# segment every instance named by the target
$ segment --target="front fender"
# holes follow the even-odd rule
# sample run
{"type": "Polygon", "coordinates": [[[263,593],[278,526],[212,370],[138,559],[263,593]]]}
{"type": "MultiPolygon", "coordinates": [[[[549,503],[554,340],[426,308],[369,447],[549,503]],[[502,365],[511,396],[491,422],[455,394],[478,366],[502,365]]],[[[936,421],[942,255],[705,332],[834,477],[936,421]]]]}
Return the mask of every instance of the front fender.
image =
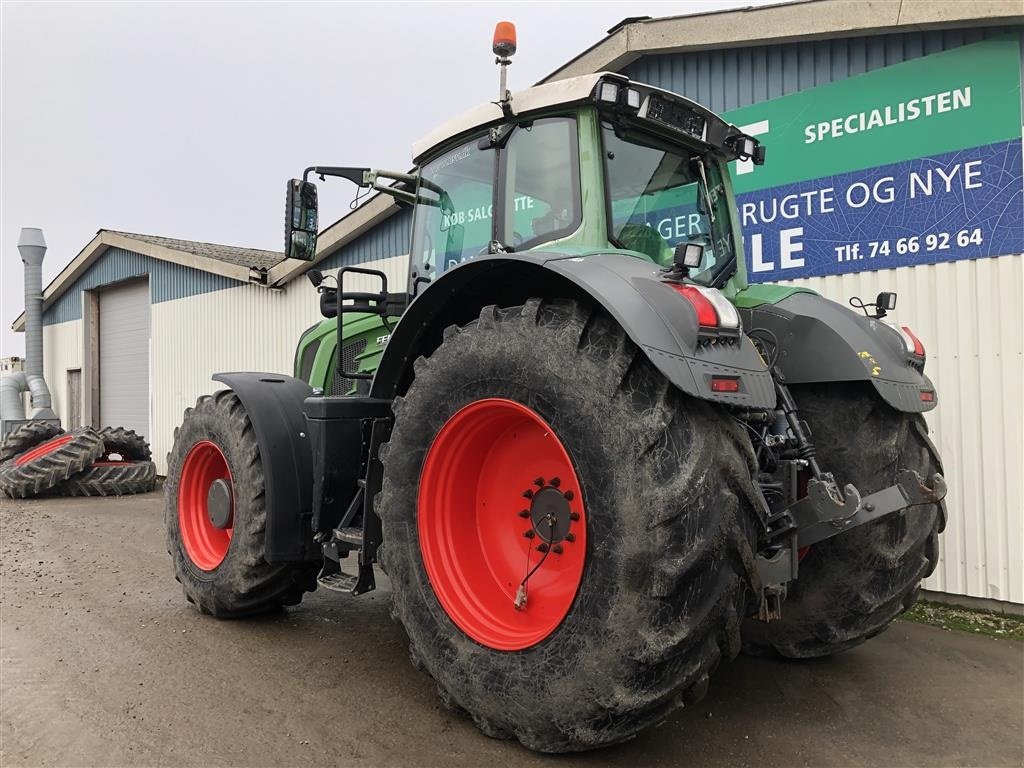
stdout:
{"type": "Polygon", "coordinates": [[[813,293],[800,292],[774,303],[740,311],[747,333],[763,328],[769,330],[778,339],[777,364],[788,384],[817,383],[836,381],[870,381],[885,401],[895,409],[905,412],[924,412],[934,408],[939,400],[936,393],[930,401],[921,400],[921,391],[934,392],[934,385],[923,372],[923,365],[908,356],[898,332],[877,319],[865,317],[835,302],[813,293]]]}
{"type": "Polygon", "coordinates": [[[749,339],[742,334],[732,343],[701,343],[695,309],[685,300],[660,282],[660,269],[650,261],[620,253],[599,253],[583,256],[530,252],[478,258],[444,273],[413,301],[391,336],[373,384],[373,397],[391,397],[402,392],[411,379],[411,364],[419,355],[429,355],[440,343],[445,326],[468,323],[486,305],[513,306],[535,296],[580,299],[603,307],[658,369],[680,390],[695,397],[736,406],[771,408],[775,406],[775,390],[769,371],[749,339]],[[711,375],[738,377],[741,391],[735,393],[711,391],[711,375]]]}
{"type": "Polygon", "coordinates": [[[268,562],[287,562],[321,559],[321,548],[313,541],[312,512],[313,464],[302,403],[313,393],[308,384],[292,377],[265,373],[217,373],[212,378],[225,384],[237,394],[255,431],[264,473],[267,512],[265,548],[265,557],[268,562]]]}

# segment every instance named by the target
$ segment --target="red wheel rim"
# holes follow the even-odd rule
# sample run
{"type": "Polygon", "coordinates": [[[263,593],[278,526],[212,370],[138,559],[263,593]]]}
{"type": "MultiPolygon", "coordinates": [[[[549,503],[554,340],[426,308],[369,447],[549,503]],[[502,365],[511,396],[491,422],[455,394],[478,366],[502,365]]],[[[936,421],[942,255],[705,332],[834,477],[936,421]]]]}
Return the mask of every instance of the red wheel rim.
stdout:
{"type": "Polygon", "coordinates": [[[29,462],[48,454],[56,451],[74,439],[74,434],[64,434],[43,443],[15,458],[14,463],[17,466],[21,466],[29,462]]]}
{"type": "Polygon", "coordinates": [[[580,484],[569,455],[551,427],[535,411],[510,399],[488,398],[469,404],[453,415],[441,429],[428,450],[421,473],[418,500],[418,529],[420,549],[428,578],[438,600],[452,621],[472,639],[492,649],[510,651],[525,649],[543,640],[561,624],[571,607],[581,582],[586,555],[586,519],[580,484]],[[550,530],[535,527],[532,513],[542,497],[557,504],[569,534],[548,552],[526,583],[526,604],[517,610],[515,602],[522,580],[542,559],[545,542],[538,530],[554,541],[550,530]],[[533,539],[523,534],[533,529],[533,539]]]}
{"type": "Polygon", "coordinates": [[[231,497],[234,497],[233,481],[226,458],[218,446],[212,442],[204,440],[197,443],[191,448],[183,463],[179,483],[178,508],[178,522],[185,551],[190,560],[200,569],[210,571],[219,566],[226,556],[233,533],[233,523],[225,528],[217,528],[210,519],[208,504],[210,490],[215,480],[226,480],[231,488],[231,497]]]}

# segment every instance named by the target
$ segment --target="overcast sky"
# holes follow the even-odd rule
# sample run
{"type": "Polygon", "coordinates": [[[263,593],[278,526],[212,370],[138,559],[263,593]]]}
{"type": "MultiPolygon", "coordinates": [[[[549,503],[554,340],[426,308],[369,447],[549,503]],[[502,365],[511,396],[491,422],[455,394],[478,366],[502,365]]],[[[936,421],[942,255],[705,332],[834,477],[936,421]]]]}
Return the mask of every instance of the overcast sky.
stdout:
{"type": "MultiPolygon", "coordinates": [[[[282,249],[284,182],[311,164],[358,165],[408,170],[411,143],[451,116],[495,96],[498,75],[489,46],[494,23],[506,17],[517,24],[519,48],[509,75],[512,89],[529,86],[605,36],[605,31],[626,16],[667,16],[762,4],[765,0],[680,0],[664,2],[410,3],[22,3],[0,0],[0,169],[0,356],[23,355],[23,334],[10,332],[10,324],[22,309],[22,268],[16,245],[21,226],[43,227],[49,249],[43,266],[45,286],[102,228],[276,250],[282,249]]],[[[337,179],[321,186],[321,217],[327,223],[345,213],[354,188],[337,179]]]]}

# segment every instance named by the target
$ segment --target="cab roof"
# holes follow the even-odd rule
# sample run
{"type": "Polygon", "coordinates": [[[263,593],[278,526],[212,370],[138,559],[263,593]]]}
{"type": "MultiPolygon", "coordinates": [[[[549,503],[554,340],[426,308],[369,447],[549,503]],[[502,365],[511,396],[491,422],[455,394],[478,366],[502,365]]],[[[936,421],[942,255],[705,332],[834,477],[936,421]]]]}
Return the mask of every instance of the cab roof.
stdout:
{"type": "MultiPolygon", "coordinates": [[[[608,72],[600,72],[557,81],[513,92],[510,104],[514,114],[521,115],[547,108],[584,101],[590,98],[598,81],[605,77],[623,80],[622,75],[608,72]]],[[[504,116],[502,109],[497,102],[485,102],[447,121],[412,146],[413,161],[418,164],[421,158],[432,149],[465,132],[502,120],[504,116]]]]}

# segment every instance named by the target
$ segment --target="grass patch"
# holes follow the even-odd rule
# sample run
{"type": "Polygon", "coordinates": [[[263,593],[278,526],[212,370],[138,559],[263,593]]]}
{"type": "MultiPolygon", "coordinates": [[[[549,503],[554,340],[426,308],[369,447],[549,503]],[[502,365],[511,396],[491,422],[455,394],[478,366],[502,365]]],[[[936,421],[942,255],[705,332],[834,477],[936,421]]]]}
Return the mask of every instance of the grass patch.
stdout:
{"type": "Polygon", "coordinates": [[[988,611],[969,609],[963,607],[926,601],[919,601],[908,611],[901,616],[902,619],[938,627],[949,630],[955,630],[1024,642],[1024,617],[988,611]]]}

